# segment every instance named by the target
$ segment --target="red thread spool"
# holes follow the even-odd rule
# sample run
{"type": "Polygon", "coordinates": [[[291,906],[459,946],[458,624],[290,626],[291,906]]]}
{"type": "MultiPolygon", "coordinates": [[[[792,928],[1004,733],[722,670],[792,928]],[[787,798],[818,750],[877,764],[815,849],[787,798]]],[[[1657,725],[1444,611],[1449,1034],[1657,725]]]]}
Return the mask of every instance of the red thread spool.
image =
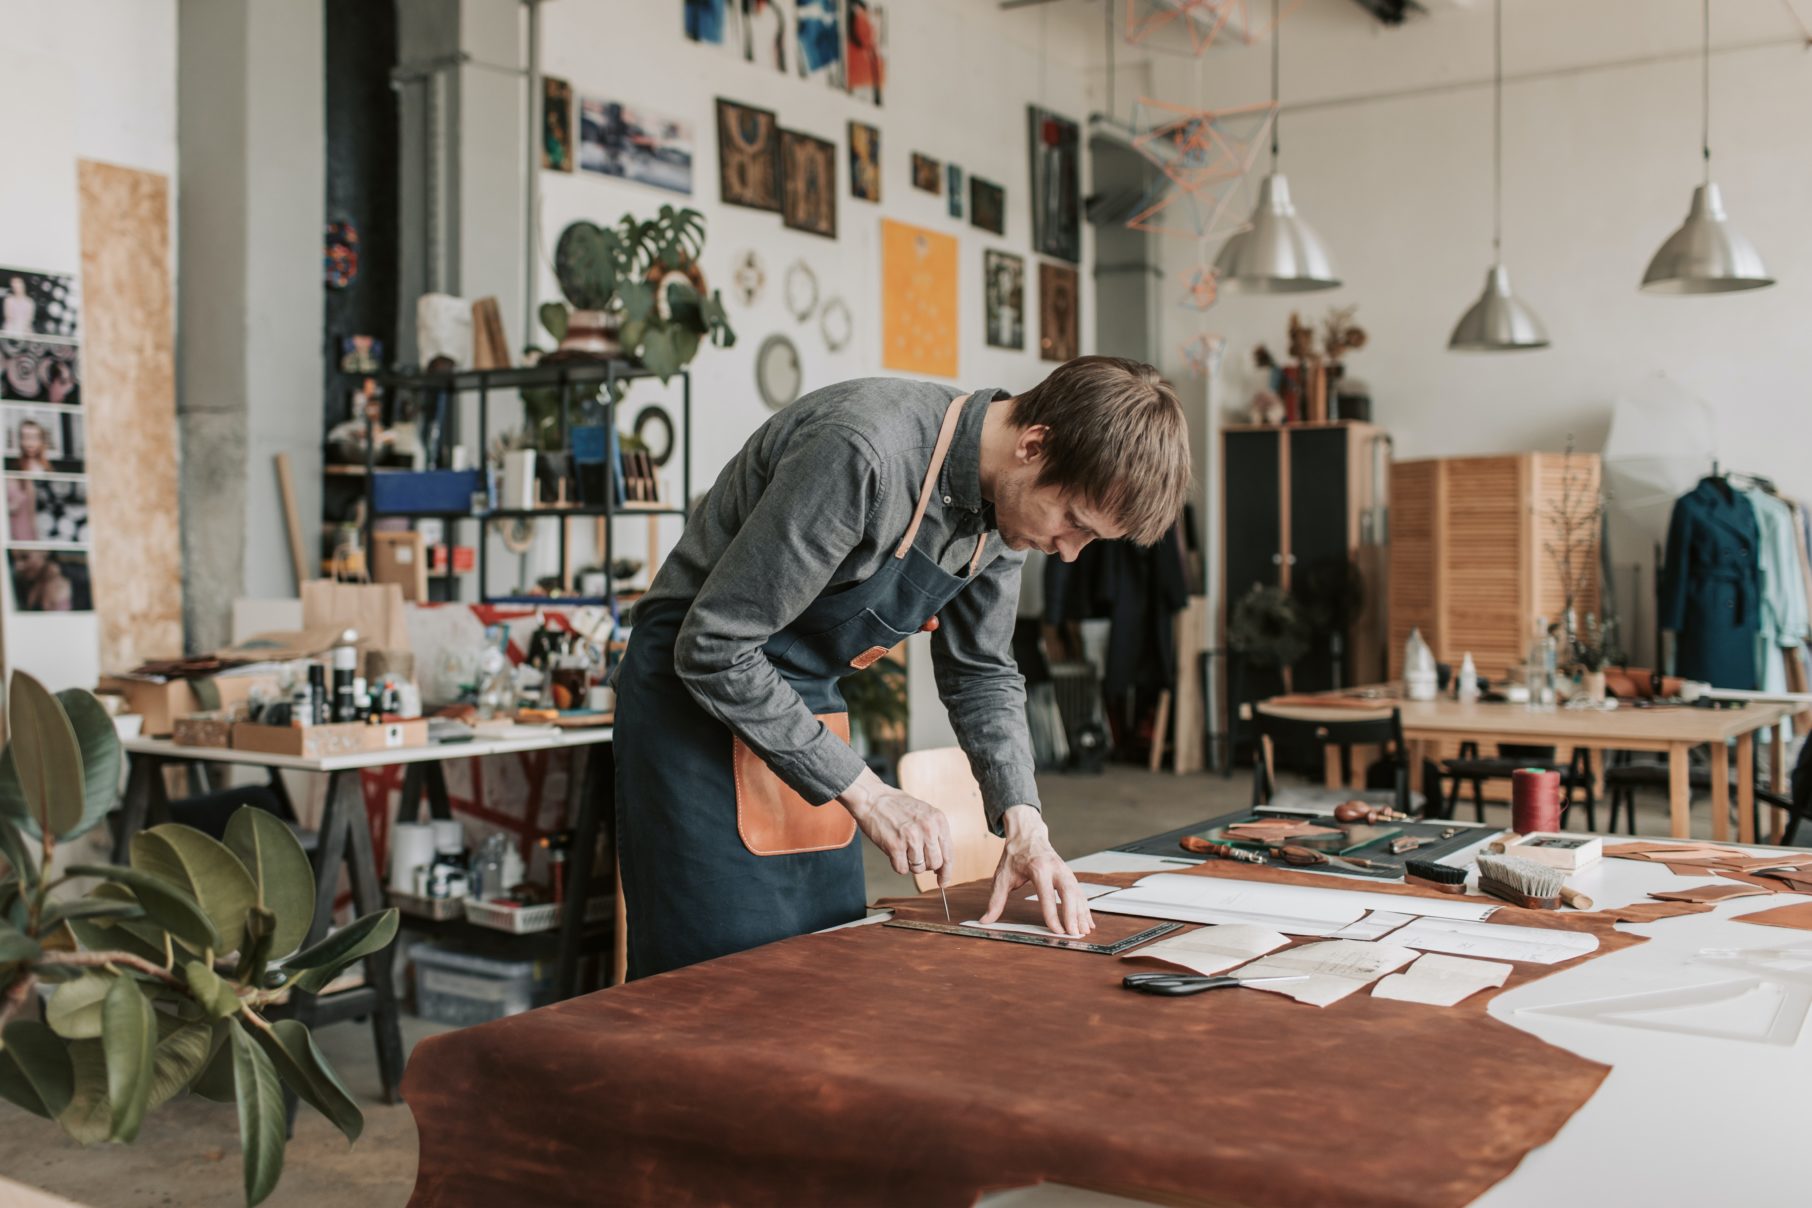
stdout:
{"type": "Polygon", "coordinates": [[[1560,830],[1560,772],[1548,769],[1525,768],[1513,772],[1512,829],[1520,835],[1560,830]]]}

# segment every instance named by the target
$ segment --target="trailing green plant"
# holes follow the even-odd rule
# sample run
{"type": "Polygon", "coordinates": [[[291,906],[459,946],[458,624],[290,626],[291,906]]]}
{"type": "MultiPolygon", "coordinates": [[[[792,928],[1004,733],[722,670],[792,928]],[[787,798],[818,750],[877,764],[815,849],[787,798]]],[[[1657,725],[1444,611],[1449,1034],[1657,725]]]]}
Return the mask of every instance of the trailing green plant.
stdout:
{"type": "Polygon", "coordinates": [[[543,303],[539,312],[543,326],[558,341],[566,336],[571,309],[612,312],[620,317],[619,339],[625,351],[666,381],[693,360],[704,341],[727,349],[736,341],[718,290],[705,297],[688,282],[667,279],[667,274],[687,272],[700,261],[705,239],[705,218],[696,210],[662,206],[655,218],[641,219],[626,213],[612,229],[585,220],[572,223],[562,232],[555,249],[555,271],[566,301],[543,303]]]}
{"type": "Polygon", "coordinates": [[[347,966],[389,946],[399,925],[395,909],[367,915],[304,948],[313,918],[316,883],[308,857],[287,824],[251,806],[230,817],[223,843],[193,828],[167,823],[133,836],[129,867],[79,863],[56,869],[57,845],[97,824],[111,807],[121,756],[112,723],[94,696],[77,690],[53,696],[31,676],[15,673],[9,699],[11,741],[0,764],[0,1096],[59,1125],[80,1144],[135,1140],[147,1113],[185,1092],[237,1105],[247,1204],[265,1200],[280,1178],[286,1139],[285,1086],[328,1118],[352,1142],[361,1134],[362,1113],[302,1023],[266,1017],[266,1009],[290,993],[318,994],[347,966]],[[82,877],[99,881],[85,896],[52,898],[53,891],[82,877]],[[40,983],[54,986],[43,1022],[28,1012],[40,983]],[[38,840],[35,860],[27,836],[38,840]]]}

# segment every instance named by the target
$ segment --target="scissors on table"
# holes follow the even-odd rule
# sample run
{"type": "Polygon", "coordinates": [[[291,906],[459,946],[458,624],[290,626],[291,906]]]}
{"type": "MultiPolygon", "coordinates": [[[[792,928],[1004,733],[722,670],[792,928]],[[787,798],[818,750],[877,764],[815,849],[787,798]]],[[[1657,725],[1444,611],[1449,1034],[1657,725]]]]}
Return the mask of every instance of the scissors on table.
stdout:
{"type": "Polygon", "coordinates": [[[1250,978],[1240,978],[1228,975],[1203,975],[1163,972],[1150,972],[1129,975],[1123,978],[1123,987],[1138,992],[1157,995],[1176,996],[1188,995],[1226,987],[1271,985],[1309,979],[1307,974],[1250,978]]]}

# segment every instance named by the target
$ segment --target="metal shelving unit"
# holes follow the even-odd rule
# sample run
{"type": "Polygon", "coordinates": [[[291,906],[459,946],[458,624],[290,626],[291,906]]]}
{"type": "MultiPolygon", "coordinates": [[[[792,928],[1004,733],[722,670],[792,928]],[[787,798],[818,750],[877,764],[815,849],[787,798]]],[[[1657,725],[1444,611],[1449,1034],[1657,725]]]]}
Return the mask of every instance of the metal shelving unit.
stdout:
{"type": "MultiPolygon", "coordinates": [[[[682,409],[678,438],[681,467],[678,504],[615,503],[617,464],[607,456],[605,500],[600,504],[565,506],[548,505],[529,509],[386,511],[384,517],[440,520],[450,525],[460,521],[478,522],[477,543],[478,602],[508,604],[612,605],[617,595],[610,570],[614,541],[611,520],[621,516],[685,516],[691,489],[691,395],[689,371],[680,370],[682,409]],[[547,519],[602,518],[605,549],[601,551],[607,592],[602,597],[488,595],[488,554],[484,528],[492,520],[535,520],[547,519]]],[[[491,392],[553,387],[560,392],[560,436],[569,448],[576,388],[602,385],[605,423],[616,427],[616,388],[620,384],[658,376],[648,369],[620,360],[570,361],[519,368],[438,373],[396,372],[377,376],[387,410],[394,414],[394,403],[401,395],[476,394],[478,406],[478,446],[481,452],[488,446],[491,392]]],[[[369,482],[384,469],[375,465],[369,418],[366,444],[364,545],[370,558],[377,514],[371,503],[369,482]]],[[[449,532],[444,580],[449,599],[458,601],[459,593],[449,532]]],[[[569,580],[567,530],[563,523],[558,526],[560,579],[569,580]]],[[[335,472],[356,475],[359,467],[343,467],[335,472]]]]}

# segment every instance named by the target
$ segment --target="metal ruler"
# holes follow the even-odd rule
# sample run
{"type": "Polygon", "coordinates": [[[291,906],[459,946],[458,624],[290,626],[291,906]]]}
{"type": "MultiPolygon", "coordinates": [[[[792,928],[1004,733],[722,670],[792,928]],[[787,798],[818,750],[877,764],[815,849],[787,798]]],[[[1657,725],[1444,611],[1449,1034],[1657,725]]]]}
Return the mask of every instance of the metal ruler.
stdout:
{"type": "Polygon", "coordinates": [[[1110,955],[1117,955],[1132,948],[1180,929],[1182,924],[1174,922],[1160,923],[1110,943],[1092,943],[1085,940],[1041,936],[1014,932],[1004,932],[964,926],[959,924],[896,919],[885,922],[884,926],[964,936],[975,938],[1110,955]]]}

